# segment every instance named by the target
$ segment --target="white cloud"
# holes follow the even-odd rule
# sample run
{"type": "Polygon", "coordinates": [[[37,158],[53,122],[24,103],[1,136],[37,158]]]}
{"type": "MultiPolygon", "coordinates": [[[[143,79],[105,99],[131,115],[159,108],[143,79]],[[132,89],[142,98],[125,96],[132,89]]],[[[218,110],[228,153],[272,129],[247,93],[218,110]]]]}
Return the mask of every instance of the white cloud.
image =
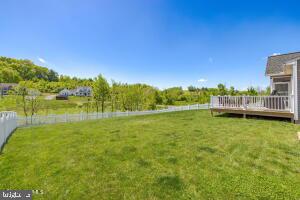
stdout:
{"type": "Polygon", "coordinates": [[[213,62],[213,58],[211,57],[210,56],[208,60],[211,64],[213,62]]]}
{"type": "Polygon", "coordinates": [[[209,81],[206,79],[202,78],[198,80],[198,82],[203,83],[209,81]]]}
{"type": "Polygon", "coordinates": [[[38,57],[38,59],[41,63],[45,64],[47,62],[42,58],[38,57]]]}
{"type": "Polygon", "coordinates": [[[273,53],[272,56],[280,55],[280,53],[273,53]]]}

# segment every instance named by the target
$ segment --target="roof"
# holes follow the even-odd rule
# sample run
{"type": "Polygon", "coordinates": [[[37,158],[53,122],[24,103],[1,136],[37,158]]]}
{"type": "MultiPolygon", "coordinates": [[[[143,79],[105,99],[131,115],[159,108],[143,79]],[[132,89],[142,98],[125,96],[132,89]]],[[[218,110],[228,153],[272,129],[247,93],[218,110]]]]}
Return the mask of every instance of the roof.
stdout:
{"type": "Polygon", "coordinates": [[[287,62],[295,59],[298,58],[300,59],[300,52],[295,52],[291,53],[283,54],[278,55],[270,56],[268,58],[266,69],[266,75],[279,74],[284,72],[284,64],[288,63],[287,62]]]}
{"type": "Polygon", "coordinates": [[[19,85],[15,83],[0,83],[0,88],[8,88],[13,87],[19,85]]]}
{"type": "Polygon", "coordinates": [[[81,87],[77,87],[76,90],[77,91],[85,91],[92,90],[92,88],[87,86],[79,86],[81,87]]]}
{"type": "Polygon", "coordinates": [[[65,88],[66,89],[64,89],[59,92],[71,91],[69,90],[65,88]]]}

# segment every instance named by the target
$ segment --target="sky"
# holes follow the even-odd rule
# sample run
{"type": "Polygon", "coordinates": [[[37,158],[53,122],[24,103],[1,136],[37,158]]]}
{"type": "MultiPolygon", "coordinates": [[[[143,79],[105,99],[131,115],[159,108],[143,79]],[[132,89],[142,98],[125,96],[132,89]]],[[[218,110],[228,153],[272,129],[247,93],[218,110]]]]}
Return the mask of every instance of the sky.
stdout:
{"type": "Polygon", "coordinates": [[[0,0],[0,55],[4,56],[31,60],[38,65],[49,67],[61,74],[86,78],[94,77],[101,73],[109,80],[113,80],[130,83],[146,83],[161,88],[176,86],[186,87],[192,85],[199,87],[214,87],[220,83],[240,89],[244,89],[250,86],[266,87],[270,83],[265,75],[265,68],[268,55],[300,51],[300,20],[299,3],[295,1],[260,0],[244,1],[218,0],[203,1],[187,0],[44,0],[0,0]]]}

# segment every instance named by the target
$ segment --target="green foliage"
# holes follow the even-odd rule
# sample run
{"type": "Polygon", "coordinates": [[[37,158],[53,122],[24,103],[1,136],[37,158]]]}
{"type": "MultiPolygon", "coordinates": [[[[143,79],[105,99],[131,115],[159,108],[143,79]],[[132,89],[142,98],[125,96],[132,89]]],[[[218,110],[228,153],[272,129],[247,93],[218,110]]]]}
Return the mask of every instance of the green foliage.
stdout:
{"type": "Polygon", "coordinates": [[[249,87],[247,90],[248,95],[253,96],[257,96],[258,94],[258,93],[255,89],[254,87],[249,87]]]}
{"type": "Polygon", "coordinates": [[[8,67],[0,66],[0,82],[9,83],[17,83],[22,79],[20,75],[17,71],[13,69],[8,67]]]}
{"type": "Polygon", "coordinates": [[[300,161],[300,143],[294,138],[300,127],[291,123],[274,120],[231,118],[222,116],[218,117],[211,117],[209,111],[203,111],[187,111],[152,115],[87,121],[71,123],[47,125],[17,129],[5,146],[0,157],[0,188],[9,188],[22,189],[26,188],[44,190],[44,195],[34,195],[32,199],[88,199],[224,199],[299,199],[300,193],[300,175],[299,171],[300,161]]]}
{"type": "Polygon", "coordinates": [[[109,96],[109,92],[110,88],[108,83],[106,79],[100,74],[98,77],[96,77],[94,81],[92,86],[93,92],[93,98],[94,98],[97,110],[98,113],[98,110],[100,103],[101,105],[101,111],[104,112],[105,101],[107,100],[109,96]]]}
{"type": "Polygon", "coordinates": [[[219,91],[219,95],[223,96],[226,95],[227,95],[227,90],[225,85],[223,84],[218,84],[218,86],[217,86],[219,91]]]}
{"type": "MultiPolygon", "coordinates": [[[[30,88],[34,88],[43,93],[57,93],[64,89],[74,89],[80,86],[89,86],[93,88],[93,101],[89,102],[88,108],[94,109],[95,107],[97,112],[100,106],[103,112],[107,106],[111,111],[122,110],[134,110],[155,109],[159,105],[179,105],[199,103],[208,103],[211,95],[229,95],[233,96],[240,95],[270,95],[270,90],[262,90],[259,88],[249,87],[247,91],[241,91],[237,90],[233,87],[228,88],[223,84],[218,84],[217,88],[210,88],[190,86],[185,90],[181,87],[176,87],[168,88],[164,90],[160,90],[154,87],[144,84],[135,84],[119,83],[114,81],[109,85],[104,77],[101,75],[93,79],[80,78],[63,75],[59,75],[54,71],[50,69],[36,65],[29,60],[21,60],[10,58],[0,57],[0,82],[10,82],[24,84],[24,80],[30,88]]],[[[87,101],[81,105],[87,107],[87,101]]]]}
{"type": "Polygon", "coordinates": [[[156,103],[158,91],[156,88],[145,84],[129,84],[115,83],[113,84],[114,90],[114,96],[116,104],[115,106],[117,110],[129,110],[131,111],[136,110],[155,109],[156,107],[157,101],[156,103]]]}
{"type": "Polygon", "coordinates": [[[21,108],[22,106],[23,114],[26,116],[30,115],[32,120],[33,115],[37,113],[40,108],[40,101],[38,97],[41,95],[40,91],[33,86],[35,86],[32,81],[23,81],[19,82],[18,86],[14,88],[15,93],[21,98],[17,98],[17,99],[16,103],[20,105],[21,108]]]}
{"type": "Polygon", "coordinates": [[[51,70],[48,69],[48,68],[35,65],[32,61],[28,60],[17,59],[4,57],[0,57],[0,82],[13,83],[17,83],[22,80],[29,80],[36,81],[40,80],[53,81],[57,81],[58,79],[58,75],[55,71],[51,70]]]}
{"type": "Polygon", "coordinates": [[[182,100],[184,100],[184,98],[182,98],[183,93],[183,89],[180,87],[173,87],[171,88],[165,89],[163,92],[164,99],[164,103],[168,105],[174,105],[175,101],[182,100]]]}
{"type": "Polygon", "coordinates": [[[36,65],[30,60],[26,60],[3,57],[0,57],[0,83],[18,83],[21,81],[32,81],[37,89],[42,92],[47,92],[56,93],[65,88],[72,89],[76,88],[78,86],[91,86],[93,81],[92,79],[82,79],[74,77],[72,78],[68,76],[63,75],[59,76],[58,73],[51,69],[44,67],[36,65]]]}

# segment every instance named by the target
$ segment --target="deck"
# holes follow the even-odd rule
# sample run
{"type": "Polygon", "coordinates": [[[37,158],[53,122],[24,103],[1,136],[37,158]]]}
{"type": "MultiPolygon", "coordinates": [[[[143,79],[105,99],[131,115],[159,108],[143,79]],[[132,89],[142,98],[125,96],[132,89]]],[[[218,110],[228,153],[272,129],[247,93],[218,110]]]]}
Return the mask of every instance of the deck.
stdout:
{"type": "Polygon", "coordinates": [[[211,108],[212,116],[214,112],[221,113],[227,113],[242,114],[245,118],[247,114],[248,115],[252,115],[265,116],[274,117],[289,118],[293,120],[294,116],[293,111],[293,102],[291,96],[211,96],[211,108]]]}

